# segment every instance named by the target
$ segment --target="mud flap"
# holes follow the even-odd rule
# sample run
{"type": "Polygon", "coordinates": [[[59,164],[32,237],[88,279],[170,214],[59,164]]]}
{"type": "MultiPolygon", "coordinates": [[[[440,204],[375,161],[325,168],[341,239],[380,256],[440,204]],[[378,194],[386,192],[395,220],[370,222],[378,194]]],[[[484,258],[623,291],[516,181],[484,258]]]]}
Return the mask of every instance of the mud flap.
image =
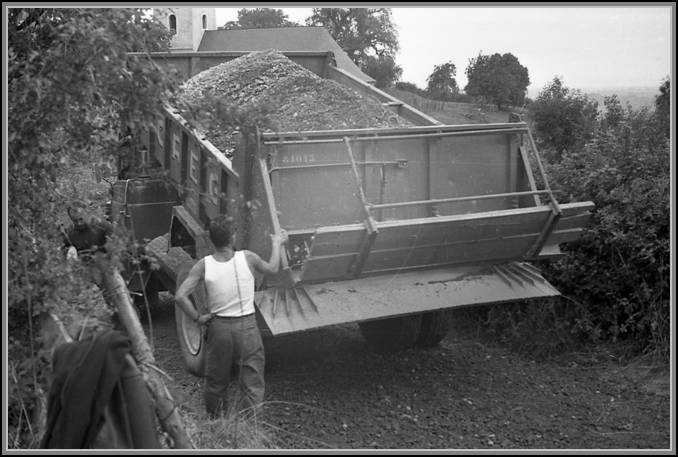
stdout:
{"type": "Polygon", "coordinates": [[[404,272],[358,279],[316,284],[298,284],[292,288],[276,287],[257,293],[256,302],[262,316],[273,335],[283,334],[351,322],[358,322],[478,304],[504,302],[559,295],[558,290],[545,280],[534,266],[523,262],[509,262],[504,264],[438,268],[434,270],[404,272]]]}

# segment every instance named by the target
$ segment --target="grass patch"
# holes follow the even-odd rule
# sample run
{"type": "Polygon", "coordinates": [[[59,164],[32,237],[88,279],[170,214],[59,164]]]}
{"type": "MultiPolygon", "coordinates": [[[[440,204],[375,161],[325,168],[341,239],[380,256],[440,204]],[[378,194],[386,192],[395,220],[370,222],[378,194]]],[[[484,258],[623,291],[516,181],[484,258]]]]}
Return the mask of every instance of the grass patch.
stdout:
{"type": "Polygon", "coordinates": [[[263,404],[255,408],[239,412],[232,406],[218,418],[209,418],[206,413],[184,412],[182,414],[187,433],[191,438],[196,449],[276,449],[272,435],[268,427],[261,419],[263,404]]]}

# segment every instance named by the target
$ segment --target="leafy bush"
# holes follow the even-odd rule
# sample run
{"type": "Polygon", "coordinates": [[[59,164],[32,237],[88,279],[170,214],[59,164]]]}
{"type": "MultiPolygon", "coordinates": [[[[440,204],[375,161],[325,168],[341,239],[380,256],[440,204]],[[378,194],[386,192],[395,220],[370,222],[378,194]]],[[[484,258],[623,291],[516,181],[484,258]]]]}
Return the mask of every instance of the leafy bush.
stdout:
{"type": "Polygon", "coordinates": [[[663,83],[656,104],[656,110],[623,108],[615,95],[605,99],[603,112],[593,117],[594,104],[576,91],[569,91],[557,79],[529,106],[536,125],[536,141],[546,147],[545,167],[550,183],[560,202],[591,201],[596,204],[590,223],[579,240],[560,246],[566,255],[554,262],[544,262],[540,265],[544,274],[563,294],[561,299],[534,301],[513,306],[491,306],[479,309],[474,316],[475,321],[487,334],[517,349],[525,350],[536,356],[548,354],[581,341],[624,343],[624,351],[651,353],[664,362],[669,354],[670,326],[670,150],[666,104],[670,91],[669,81],[663,83]]]}
{"type": "Polygon", "coordinates": [[[548,267],[549,277],[562,292],[587,305],[578,317],[577,326],[592,337],[609,340],[634,339],[639,348],[666,355],[669,330],[670,219],[669,144],[654,113],[644,110],[621,109],[615,96],[606,100],[606,110],[591,138],[580,150],[564,152],[560,160],[547,163],[547,172],[562,201],[593,201],[596,205],[591,223],[581,239],[563,247],[568,255],[548,267]]]}
{"type": "Polygon", "coordinates": [[[8,12],[7,30],[8,34],[8,180],[8,327],[9,333],[8,364],[17,375],[9,380],[11,396],[8,428],[12,431],[15,447],[27,447],[35,444],[33,411],[38,410],[35,400],[41,389],[45,391],[46,362],[39,352],[39,315],[47,310],[63,317],[69,315],[73,307],[91,307],[78,273],[66,262],[62,251],[59,221],[65,218],[65,208],[76,200],[89,203],[96,199],[81,188],[73,195],[68,195],[59,183],[61,178],[73,184],[73,163],[93,165],[109,163],[118,143],[117,131],[135,130],[141,125],[155,122],[155,114],[166,93],[173,88],[173,81],[148,59],[129,55],[131,51],[157,51],[170,42],[168,32],[162,25],[146,18],[143,10],[119,8],[104,9],[72,8],[10,8],[8,12]]]}

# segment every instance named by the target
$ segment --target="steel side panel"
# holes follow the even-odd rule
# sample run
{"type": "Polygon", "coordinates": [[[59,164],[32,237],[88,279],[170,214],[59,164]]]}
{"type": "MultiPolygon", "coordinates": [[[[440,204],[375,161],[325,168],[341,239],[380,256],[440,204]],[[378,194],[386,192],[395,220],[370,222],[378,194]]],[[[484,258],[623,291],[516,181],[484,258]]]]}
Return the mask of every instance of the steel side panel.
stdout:
{"type": "Polygon", "coordinates": [[[365,265],[363,271],[367,273],[378,272],[430,265],[458,264],[465,263],[510,260],[521,259],[537,238],[538,234],[509,240],[496,239],[473,243],[454,244],[450,246],[427,246],[423,247],[407,246],[400,250],[386,251],[373,251],[365,265]]]}
{"type": "MultiPolygon", "coordinates": [[[[493,261],[522,260],[536,241],[552,209],[546,206],[512,210],[505,210],[469,215],[458,215],[408,220],[377,222],[378,234],[363,268],[364,273],[374,273],[426,266],[462,264],[493,261]]],[[[333,228],[329,227],[319,228],[314,234],[309,257],[304,264],[302,280],[309,281],[334,280],[345,277],[356,257],[365,234],[365,226],[351,225],[333,228]]],[[[583,206],[577,204],[574,208],[566,205],[563,210],[565,216],[550,235],[547,243],[553,245],[578,239],[589,215],[583,206]]]]}
{"type": "MultiPolygon", "coordinates": [[[[513,192],[517,189],[511,189],[507,173],[509,169],[509,140],[512,135],[486,135],[482,136],[441,138],[439,143],[431,155],[431,198],[441,198],[513,192]]],[[[487,200],[473,200],[451,203],[441,203],[436,205],[440,215],[461,214],[468,212],[479,212],[512,208],[510,198],[487,200]]]]}
{"type": "Polygon", "coordinates": [[[170,162],[169,167],[165,166],[169,170],[169,174],[174,183],[182,185],[181,172],[181,130],[179,126],[175,124],[175,121],[171,121],[171,126],[172,132],[170,136],[170,144],[166,145],[170,152],[170,162]]]}
{"type": "Polygon", "coordinates": [[[535,271],[534,267],[527,268],[514,263],[522,273],[517,275],[504,268],[507,273],[498,273],[495,268],[485,266],[461,267],[402,273],[360,279],[299,286],[293,290],[271,289],[258,293],[256,302],[261,314],[270,330],[275,335],[352,322],[357,322],[457,307],[560,295],[558,291],[535,271]]]}
{"type": "MultiPolygon", "coordinates": [[[[517,166],[517,153],[511,154],[516,136],[513,132],[499,135],[488,134],[469,137],[452,137],[435,140],[416,138],[376,138],[372,141],[353,141],[352,146],[356,162],[371,162],[372,165],[358,165],[363,188],[369,202],[374,204],[387,203],[515,192],[516,178],[506,172],[517,166]],[[402,167],[393,163],[382,166],[373,163],[403,161],[402,167]],[[516,162],[510,165],[511,156],[516,162]]],[[[312,227],[347,224],[364,220],[360,202],[355,190],[355,183],[349,167],[335,165],[348,163],[345,145],[341,142],[320,144],[300,142],[296,143],[266,144],[263,151],[271,157],[271,180],[281,225],[286,230],[306,229],[312,227]]],[[[515,199],[508,197],[435,204],[439,215],[462,214],[514,208],[515,199]]],[[[394,220],[411,219],[428,216],[432,205],[413,205],[375,210],[375,220],[394,220]]]]}
{"type": "Polygon", "coordinates": [[[364,211],[360,201],[356,194],[356,185],[355,180],[350,172],[350,168],[338,168],[316,169],[312,174],[305,170],[282,170],[272,173],[272,181],[276,203],[278,207],[281,227],[290,230],[323,225],[343,224],[357,222],[364,218],[364,211]],[[277,189],[284,189],[284,197],[277,189]]]}
{"type": "MultiPolygon", "coordinates": [[[[377,251],[385,249],[409,249],[413,246],[420,246],[451,243],[470,243],[485,239],[496,239],[525,234],[538,234],[546,220],[550,211],[548,207],[526,209],[521,211],[501,211],[490,213],[411,219],[376,223],[379,233],[372,250],[377,251]]],[[[319,256],[356,252],[365,233],[364,226],[354,225],[336,228],[328,227],[319,228],[314,235],[311,256],[319,256]]]]}
{"type": "MultiPolygon", "coordinates": [[[[482,261],[504,261],[522,259],[538,237],[538,232],[506,238],[486,239],[470,242],[454,242],[449,239],[447,244],[431,244],[423,246],[407,245],[386,250],[372,250],[363,269],[364,273],[375,273],[424,266],[457,264],[482,261]]],[[[316,281],[331,278],[338,278],[346,275],[357,253],[349,252],[332,256],[311,258],[306,262],[303,277],[304,281],[316,281]]],[[[554,231],[548,239],[548,243],[556,246],[561,243],[575,240],[580,236],[582,229],[574,229],[554,231]]]]}
{"type": "Polygon", "coordinates": [[[350,166],[333,167],[332,164],[344,164],[349,162],[345,144],[325,144],[321,149],[316,145],[300,144],[268,147],[268,151],[273,156],[270,176],[281,227],[287,230],[301,229],[311,227],[359,222],[365,217],[360,200],[356,195],[356,184],[350,166]],[[327,167],[305,168],[293,168],[308,166],[331,165],[327,167]]]}
{"type": "MultiPolygon", "coordinates": [[[[427,146],[425,139],[417,138],[386,141],[362,142],[361,146],[365,160],[376,162],[383,161],[406,160],[406,166],[400,167],[391,165],[383,166],[361,166],[361,176],[364,176],[364,184],[368,201],[375,204],[422,200],[428,198],[427,174],[428,166],[425,153],[427,146]]],[[[382,209],[373,212],[373,216],[378,220],[393,220],[419,218],[428,216],[428,208],[424,205],[382,209]]]]}
{"type": "Polygon", "coordinates": [[[541,213],[506,215],[466,221],[462,220],[454,220],[446,221],[444,217],[433,218],[427,223],[417,223],[410,225],[401,224],[397,226],[389,226],[378,224],[379,234],[372,251],[397,248],[406,249],[412,247],[453,243],[472,243],[486,239],[498,239],[525,234],[539,233],[540,229],[546,221],[548,213],[541,213]]]}
{"type": "Polygon", "coordinates": [[[588,223],[591,217],[591,213],[587,211],[580,214],[569,216],[564,216],[559,219],[554,230],[556,231],[561,230],[565,230],[577,228],[584,228],[588,223]]]}
{"type": "Polygon", "coordinates": [[[353,264],[357,256],[357,254],[348,254],[341,257],[329,258],[312,258],[305,262],[303,269],[303,281],[315,281],[342,278],[346,277],[352,264],[353,264]]]}

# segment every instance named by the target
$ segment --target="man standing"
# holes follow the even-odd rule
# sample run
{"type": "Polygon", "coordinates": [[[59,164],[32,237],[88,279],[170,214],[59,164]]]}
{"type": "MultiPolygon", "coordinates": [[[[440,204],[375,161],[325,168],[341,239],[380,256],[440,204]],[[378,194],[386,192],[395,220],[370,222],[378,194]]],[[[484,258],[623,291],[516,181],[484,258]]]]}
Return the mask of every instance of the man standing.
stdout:
{"type": "Polygon", "coordinates": [[[210,415],[215,416],[226,407],[226,398],[232,367],[236,367],[239,374],[239,383],[243,404],[239,405],[246,408],[261,404],[264,396],[264,348],[255,317],[254,300],[254,272],[265,274],[275,274],[279,268],[282,237],[272,234],[272,250],[270,260],[266,263],[257,254],[247,250],[234,251],[230,220],[223,214],[210,222],[209,230],[210,238],[215,248],[214,253],[199,260],[191,269],[186,279],[179,287],[175,295],[175,300],[189,317],[200,325],[207,325],[205,372],[206,384],[204,393],[206,410],[210,415]],[[207,297],[208,314],[199,314],[189,297],[200,281],[204,281],[207,297]]]}

